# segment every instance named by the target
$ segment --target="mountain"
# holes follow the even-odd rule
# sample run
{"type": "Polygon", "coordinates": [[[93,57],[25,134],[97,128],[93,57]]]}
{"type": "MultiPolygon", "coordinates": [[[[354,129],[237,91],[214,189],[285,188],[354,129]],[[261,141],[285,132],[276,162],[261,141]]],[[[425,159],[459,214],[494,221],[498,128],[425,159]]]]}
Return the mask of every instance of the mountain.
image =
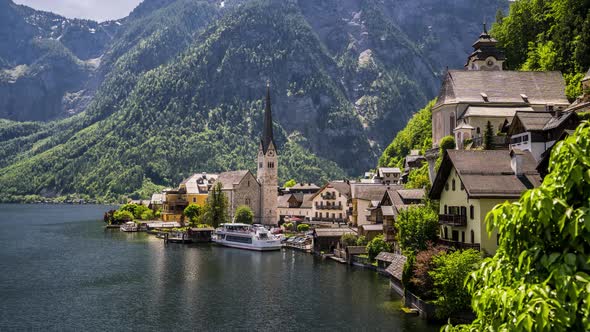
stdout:
{"type": "Polygon", "coordinates": [[[262,104],[265,81],[272,81],[273,110],[281,161],[279,171],[280,178],[320,182],[330,179],[356,175],[375,164],[378,154],[413,113],[436,94],[443,65],[461,67],[469,50],[468,45],[479,32],[481,19],[494,13],[506,2],[456,1],[444,5],[432,0],[422,0],[409,3],[396,0],[335,0],[313,1],[243,0],[239,1],[145,0],[127,18],[114,22],[97,23],[62,18],[0,0],[8,23],[1,26],[0,36],[15,32],[17,24],[26,24],[32,32],[7,43],[8,52],[0,54],[3,75],[0,80],[0,124],[0,183],[2,200],[21,200],[25,195],[58,196],[75,193],[118,200],[122,195],[144,196],[159,185],[174,185],[192,172],[255,168],[254,159],[261,130],[262,104]],[[46,88],[53,98],[28,98],[26,84],[45,84],[46,80],[34,75],[17,76],[20,67],[29,68],[42,59],[47,59],[47,68],[57,68],[49,74],[56,86],[46,88]],[[94,36],[102,25],[109,33],[98,41],[82,36],[80,41],[62,42],[61,34],[42,34],[56,25],[31,23],[31,15],[41,22],[67,22],[94,36]],[[54,45],[51,59],[33,52],[31,40],[54,45]],[[77,46],[83,39],[92,45],[86,48],[77,46]],[[22,104],[39,99],[37,106],[22,104]],[[14,90],[19,81],[23,82],[22,90],[14,90]],[[64,107],[64,99],[77,107],[64,107]]]}

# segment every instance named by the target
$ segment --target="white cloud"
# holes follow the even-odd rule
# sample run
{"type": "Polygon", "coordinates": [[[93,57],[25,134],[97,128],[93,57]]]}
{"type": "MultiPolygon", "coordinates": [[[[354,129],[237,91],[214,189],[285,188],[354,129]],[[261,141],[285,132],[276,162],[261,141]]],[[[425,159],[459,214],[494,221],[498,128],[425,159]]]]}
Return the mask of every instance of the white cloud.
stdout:
{"type": "Polygon", "coordinates": [[[26,5],[36,9],[53,12],[69,18],[77,18],[90,19],[100,21],[122,18],[128,15],[142,0],[13,0],[17,3],[26,5]]]}

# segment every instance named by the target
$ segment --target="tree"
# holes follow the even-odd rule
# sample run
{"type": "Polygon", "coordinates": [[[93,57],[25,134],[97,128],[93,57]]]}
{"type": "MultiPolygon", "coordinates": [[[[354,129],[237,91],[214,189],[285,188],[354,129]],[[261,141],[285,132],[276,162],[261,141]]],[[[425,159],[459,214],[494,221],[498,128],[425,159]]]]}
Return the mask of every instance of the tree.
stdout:
{"type": "Polygon", "coordinates": [[[466,282],[469,291],[473,296],[472,307],[477,317],[471,325],[457,327],[460,330],[533,331],[590,331],[590,267],[588,263],[588,256],[590,245],[590,156],[590,123],[584,122],[576,129],[575,133],[564,141],[557,143],[552,150],[549,165],[549,173],[539,188],[525,191],[518,202],[499,204],[488,215],[486,219],[488,233],[497,228],[500,235],[498,249],[494,257],[485,260],[480,269],[470,275],[466,282]]]}
{"type": "Polygon", "coordinates": [[[205,206],[203,208],[203,220],[205,224],[211,225],[218,228],[219,224],[228,222],[229,218],[228,213],[228,205],[227,198],[222,191],[222,186],[221,182],[217,182],[212,188],[207,198],[205,206]]]}
{"type": "Polygon", "coordinates": [[[369,243],[364,235],[359,235],[357,239],[355,244],[357,245],[355,246],[365,246],[369,243]]]}
{"type": "Polygon", "coordinates": [[[289,180],[284,183],[284,188],[290,188],[296,185],[298,183],[293,179],[291,179],[289,180]]]}
{"type": "Polygon", "coordinates": [[[429,242],[426,249],[417,253],[413,262],[413,267],[409,285],[410,290],[415,293],[424,300],[430,300],[434,299],[434,281],[430,273],[434,267],[434,258],[446,252],[444,248],[439,246],[435,246],[430,242],[429,242]]]}
{"type": "Polygon", "coordinates": [[[141,213],[140,219],[145,221],[148,220],[153,220],[154,218],[154,214],[152,210],[148,209],[141,213]]]}
{"type": "Polygon", "coordinates": [[[390,247],[389,243],[385,242],[382,233],[371,240],[367,245],[367,250],[370,261],[374,260],[377,255],[381,252],[387,252],[391,251],[391,247],[390,247]]]}
{"type": "Polygon", "coordinates": [[[310,227],[308,224],[299,224],[297,227],[297,231],[300,232],[305,232],[309,231],[310,227]]]}
{"type": "Polygon", "coordinates": [[[440,146],[441,153],[449,149],[455,149],[456,145],[455,144],[455,140],[453,136],[449,135],[442,138],[441,139],[439,143],[439,148],[440,146]]]}
{"type": "Polygon", "coordinates": [[[351,246],[355,246],[357,242],[358,238],[358,236],[354,234],[350,233],[346,233],[341,236],[340,241],[341,245],[345,247],[351,246]]]}
{"type": "Polygon", "coordinates": [[[434,256],[433,261],[434,269],[429,272],[433,282],[434,294],[436,298],[434,302],[436,306],[436,315],[442,319],[446,319],[455,314],[463,312],[470,309],[471,297],[465,286],[465,281],[469,274],[478,269],[482,259],[481,255],[477,250],[470,249],[463,251],[457,251],[434,256]]]}
{"type": "Polygon", "coordinates": [[[192,203],[194,204],[190,204],[184,209],[183,214],[185,217],[189,219],[189,223],[193,226],[199,222],[199,219],[202,213],[203,208],[200,205],[192,203]]]}
{"type": "Polygon", "coordinates": [[[424,188],[428,191],[431,185],[429,175],[429,167],[427,162],[423,162],[420,168],[411,169],[408,175],[408,182],[403,186],[407,189],[420,189],[424,188]]]}
{"type": "Polygon", "coordinates": [[[484,140],[483,145],[484,143],[484,149],[489,150],[493,149],[493,137],[494,139],[493,127],[490,121],[488,121],[484,132],[484,140]]]}
{"type": "Polygon", "coordinates": [[[397,240],[402,251],[406,253],[421,251],[427,249],[427,242],[436,242],[438,234],[438,216],[430,204],[423,206],[412,206],[407,209],[400,211],[395,225],[397,232],[397,240]]]}
{"type": "Polygon", "coordinates": [[[134,218],[133,214],[131,212],[127,211],[116,211],[113,216],[114,220],[119,223],[123,223],[125,222],[132,221],[134,218]]]}
{"type": "Polygon", "coordinates": [[[234,221],[237,223],[252,224],[253,222],[254,215],[252,211],[249,206],[243,205],[241,206],[240,206],[236,209],[234,221]]]}

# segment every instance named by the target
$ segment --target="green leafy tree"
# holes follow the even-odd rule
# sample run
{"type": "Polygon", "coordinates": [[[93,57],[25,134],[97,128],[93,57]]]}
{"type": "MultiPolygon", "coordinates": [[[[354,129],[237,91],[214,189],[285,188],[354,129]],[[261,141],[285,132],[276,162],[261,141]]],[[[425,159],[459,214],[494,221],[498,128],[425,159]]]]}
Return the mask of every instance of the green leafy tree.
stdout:
{"type": "Polygon", "coordinates": [[[114,213],[113,217],[116,222],[121,223],[130,221],[134,220],[134,216],[131,212],[127,211],[126,210],[122,211],[119,210],[114,213]]]}
{"type": "Polygon", "coordinates": [[[377,255],[381,252],[387,252],[391,251],[391,247],[390,244],[385,241],[383,235],[378,235],[370,241],[369,241],[367,245],[367,249],[368,255],[370,260],[374,260],[377,255]]]}
{"type": "Polygon", "coordinates": [[[203,209],[200,205],[196,204],[192,203],[194,204],[190,204],[184,209],[183,214],[185,217],[189,219],[189,222],[191,226],[198,224],[200,218],[202,213],[203,209]]]}
{"type": "Polygon", "coordinates": [[[145,221],[148,220],[153,220],[154,218],[154,214],[152,210],[148,209],[147,210],[141,213],[140,219],[145,221]]]}
{"type": "Polygon", "coordinates": [[[455,149],[456,145],[455,144],[455,140],[453,136],[449,135],[442,138],[441,139],[439,143],[439,146],[441,150],[442,153],[444,150],[455,149]]]}
{"type": "Polygon", "coordinates": [[[249,206],[243,205],[241,206],[240,206],[236,209],[234,221],[237,223],[252,224],[253,222],[254,215],[252,211],[249,206]]]}
{"type": "Polygon", "coordinates": [[[410,170],[408,177],[408,181],[403,185],[407,189],[420,189],[424,188],[428,191],[431,185],[429,175],[429,167],[427,162],[423,162],[421,167],[414,169],[410,170]]]}
{"type": "Polygon", "coordinates": [[[305,232],[309,231],[310,227],[309,224],[299,224],[297,227],[297,231],[300,232],[305,232]]]}
{"type": "Polygon", "coordinates": [[[229,221],[228,210],[228,203],[227,198],[222,191],[222,186],[221,182],[217,182],[212,188],[207,198],[205,206],[203,208],[203,223],[217,227],[222,223],[225,223],[229,221]]]}
{"type": "Polygon", "coordinates": [[[284,188],[290,188],[296,185],[298,183],[293,179],[291,179],[289,180],[284,183],[284,188]]]}
{"type": "Polygon", "coordinates": [[[345,233],[347,234],[343,234],[340,239],[340,243],[345,247],[351,246],[355,246],[357,242],[358,238],[358,236],[354,234],[350,233],[345,233]]]}
{"type": "Polygon", "coordinates": [[[430,204],[423,206],[413,206],[401,211],[395,224],[397,232],[397,240],[402,251],[407,253],[416,252],[427,249],[428,243],[436,241],[438,236],[438,216],[430,204]]]}
{"type": "Polygon", "coordinates": [[[364,235],[359,235],[357,239],[355,244],[357,245],[355,246],[365,246],[369,243],[364,235]]]}
{"type": "Polygon", "coordinates": [[[488,150],[492,150],[493,148],[493,140],[494,136],[493,127],[490,121],[488,121],[485,128],[483,141],[484,149],[488,150]]]}
{"type": "Polygon", "coordinates": [[[471,325],[458,327],[457,330],[472,331],[590,331],[590,267],[588,260],[590,241],[590,124],[585,122],[578,127],[573,135],[555,145],[551,153],[548,174],[540,187],[525,192],[518,202],[499,204],[488,215],[486,219],[488,232],[497,229],[500,236],[498,249],[494,257],[486,259],[479,270],[471,274],[466,283],[473,297],[472,307],[477,317],[471,325]]]}
{"type": "Polygon", "coordinates": [[[433,261],[434,269],[428,273],[432,278],[434,291],[437,317],[441,319],[447,319],[452,316],[470,310],[471,297],[465,285],[465,281],[469,274],[478,269],[482,259],[481,255],[477,250],[470,249],[463,251],[457,251],[434,256],[433,261]]]}

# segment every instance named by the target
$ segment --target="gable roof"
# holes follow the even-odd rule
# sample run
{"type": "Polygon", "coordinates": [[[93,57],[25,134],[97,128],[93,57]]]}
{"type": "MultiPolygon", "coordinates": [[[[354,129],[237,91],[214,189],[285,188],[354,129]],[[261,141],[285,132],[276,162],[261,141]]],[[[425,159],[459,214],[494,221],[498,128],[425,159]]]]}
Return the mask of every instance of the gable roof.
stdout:
{"type": "MultiPolygon", "coordinates": [[[[223,172],[219,174],[217,180],[222,183],[222,189],[227,190],[233,189],[234,185],[239,184],[244,177],[249,173],[252,173],[248,170],[240,170],[236,171],[223,172]]],[[[255,181],[257,185],[258,185],[258,181],[255,181]]]]}
{"type": "Polygon", "coordinates": [[[407,260],[407,257],[402,255],[397,254],[393,254],[393,259],[391,263],[386,269],[385,271],[392,277],[400,281],[402,280],[402,277],[405,264],[407,260]]]}
{"type": "Polygon", "coordinates": [[[517,177],[511,167],[511,157],[509,152],[505,150],[446,150],[440,167],[429,194],[432,199],[439,199],[453,167],[463,183],[469,198],[518,198],[525,190],[537,187],[541,184],[541,178],[536,169],[537,163],[529,151],[522,152],[522,164],[523,175],[517,177]]]}
{"type": "Polygon", "coordinates": [[[187,193],[192,194],[204,193],[208,193],[209,184],[213,183],[217,180],[218,176],[217,174],[201,173],[195,173],[186,179],[182,181],[180,185],[185,187],[187,193]]]}
{"type": "Polygon", "coordinates": [[[389,262],[391,262],[394,260],[395,256],[395,254],[394,253],[386,252],[381,252],[374,258],[377,260],[389,262]]]}
{"type": "Polygon", "coordinates": [[[351,192],[351,187],[349,182],[343,181],[333,181],[328,183],[323,186],[316,192],[315,192],[311,198],[312,199],[314,198],[322,192],[327,188],[329,188],[334,189],[347,198],[350,198],[351,192]]]}
{"type": "Polygon", "coordinates": [[[423,189],[398,189],[397,192],[403,200],[420,200],[424,198],[425,196],[425,190],[423,189]]]}
{"type": "Polygon", "coordinates": [[[435,107],[445,104],[460,103],[484,103],[482,93],[487,94],[488,103],[512,103],[527,104],[522,95],[526,96],[529,104],[543,104],[570,105],[565,95],[565,85],[563,77],[559,71],[536,72],[518,71],[490,71],[468,70],[449,70],[445,76],[435,107]]]}
{"type": "Polygon", "coordinates": [[[381,200],[385,192],[388,190],[403,188],[403,186],[395,185],[373,184],[352,184],[351,187],[352,194],[352,198],[364,200],[371,201],[381,200]]]}
{"type": "Polygon", "coordinates": [[[577,120],[577,113],[570,111],[566,111],[553,115],[548,112],[517,112],[508,132],[509,135],[514,135],[519,123],[525,131],[547,131],[552,130],[566,124],[569,119],[577,120]]]}
{"type": "Polygon", "coordinates": [[[295,190],[319,190],[320,188],[320,187],[312,183],[298,183],[288,189],[292,191],[295,190]]]}

